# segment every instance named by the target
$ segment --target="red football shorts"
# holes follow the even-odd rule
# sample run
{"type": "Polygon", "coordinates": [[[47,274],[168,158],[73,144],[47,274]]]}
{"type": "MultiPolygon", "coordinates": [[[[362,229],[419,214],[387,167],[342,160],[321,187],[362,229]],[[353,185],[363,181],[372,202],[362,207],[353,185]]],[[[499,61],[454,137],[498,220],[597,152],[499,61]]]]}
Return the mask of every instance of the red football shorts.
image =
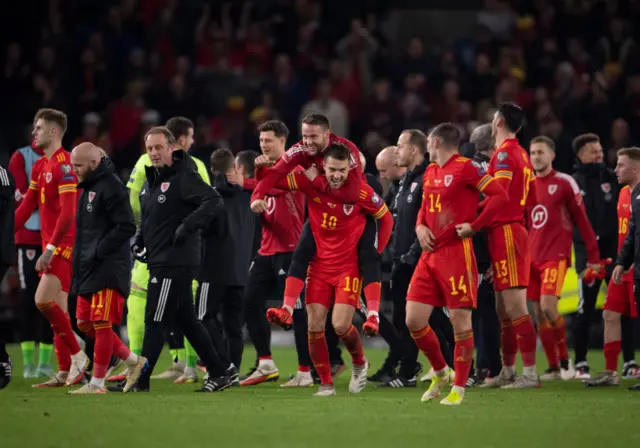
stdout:
{"type": "Polygon", "coordinates": [[[528,234],[524,226],[518,223],[511,223],[488,230],[488,241],[490,258],[492,262],[493,271],[494,287],[496,291],[500,291],[511,288],[522,287],[527,287],[529,283],[531,256],[528,234]]]}
{"type": "Polygon", "coordinates": [[[621,284],[616,284],[612,281],[609,281],[608,285],[606,298],[603,309],[622,314],[633,318],[637,317],[637,310],[634,292],[634,284],[633,280],[624,279],[621,284]]]}
{"type": "Polygon", "coordinates": [[[360,305],[360,297],[362,289],[362,281],[358,266],[345,269],[342,274],[332,275],[323,272],[321,267],[312,265],[309,269],[306,283],[305,304],[317,303],[322,305],[329,310],[333,304],[341,304],[350,305],[358,309],[360,305]]]}
{"type": "Polygon", "coordinates": [[[407,294],[407,301],[413,301],[437,307],[447,307],[451,309],[472,308],[476,307],[478,280],[477,266],[471,239],[467,237],[463,240],[437,249],[433,252],[423,252],[410,282],[407,294]]]}
{"type": "Polygon", "coordinates": [[[566,260],[549,261],[538,263],[531,263],[530,276],[530,280],[527,289],[527,298],[532,301],[539,301],[542,295],[561,297],[565,277],[568,264],[566,260]]]}
{"type": "Polygon", "coordinates": [[[44,274],[49,274],[58,278],[60,282],[62,291],[68,293],[70,289],[72,278],[72,265],[71,261],[59,255],[54,255],[52,258],[51,264],[49,268],[39,273],[41,278],[44,274]]]}
{"type": "Polygon", "coordinates": [[[78,297],[76,312],[76,319],[91,322],[99,322],[104,321],[119,325],[122,319],[125,298],[116,290],[112,289],[105,289],[95,293],[90,297],[78,297]]]}

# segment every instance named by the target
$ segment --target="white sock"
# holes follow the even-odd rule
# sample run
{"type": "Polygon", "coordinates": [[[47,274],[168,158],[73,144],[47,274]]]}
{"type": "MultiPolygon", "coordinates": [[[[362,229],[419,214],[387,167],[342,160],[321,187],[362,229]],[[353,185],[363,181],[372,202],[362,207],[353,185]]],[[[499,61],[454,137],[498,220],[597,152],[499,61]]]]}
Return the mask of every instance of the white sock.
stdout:
{"type": "Polygon", "coordinates": [[[80,350],[80,351],[73,355],[72,354],[72,359],[75,360],[84,359],[82,358],[86,356],[82,350],[80,350]]]}
{"type": "Polygon", "coordinates": [[[126,364],[130,366],[134,366],[137,365],[138,361],[138,355],[132,352],[131,351],[127,359],[125,360],[124,360],[126,364]]]}
{"type": "Polygon", "coordinates": [[[512,375],[516,373],[515,368],[515,366],[508,366],[504,365],[503,368],[503,369],[507,374],[512,375]]]}
{"type": "Polygon", "coordinates": [[[451,390],[453,391],[451,392],[456,392],[462,397],[464,397],[465,389],[464,387],[458,386],[453,386],[451,390]]]}
{"type": "Polygon", "coordinates": [[[537,376],[537,372],[536,365],[531,366],[525,367],[524,366],[523,373],[524,375],[529,376],[537,376]]]}
{"type": "Polygon", "coordinates": [[[195,376],[197,375],[196,370],[196,368],[192,367],[186,367],[184,371],[184,375],[187,376],[195,376]]]}
{"type": "Polygon", "coordinates": [[[105,386],[105,378],[96,378],[95,376],[91,379],[90,383],[95,386],[100,388],[104,388],[105,386]]]}
{"type": "Polygon", "coordinates": [[[443,369],[438,371],[435,371],[436,376],[442,378],[446,376],[449,372],[450,370],[448,366],[443,369]]]}
{"type": "Polygon", "coordinates": [[[271,359],[261,359],[263,360],[259,360],[259,367],[266,367],[270,369],[271,370],[275,369],[275,364],[273,360],[271,359]]]}

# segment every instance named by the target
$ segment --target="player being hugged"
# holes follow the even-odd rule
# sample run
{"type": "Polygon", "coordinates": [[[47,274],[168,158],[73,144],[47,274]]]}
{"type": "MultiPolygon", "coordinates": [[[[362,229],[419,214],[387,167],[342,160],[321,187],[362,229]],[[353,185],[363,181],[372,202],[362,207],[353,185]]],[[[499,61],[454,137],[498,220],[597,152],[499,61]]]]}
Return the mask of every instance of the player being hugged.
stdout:
{"type": "Polygon", "coordinates": [[[16,213],[15,222],[15,232],[21,229],[37,207],[40,213],[43,253],[36,263],[36,270],[40,273],[41,279],[35,295],[36,306],[49,321],[54,333],[54,346],[58,363],[59,372],[48,380],[33,387],[57,387],[75,384],[83,379],[85,370],[90,360],[80,347],[71,326],[68,313],[68,296],[72,275],[71,259],[75,232],[76,200],[76,190],[77,180],[70,163],[70,155],[62,146],[62,139],[67,127],[67,116],[63,112],[52,109],[41,109],[35,114],[33,134],[35,145],[43,149],[43,156],[33,166],[29,189],[16,213]]]}
{"type": "MultiPolygon", "coordinates": [[[[310,264],[307,277],[306,306],[309,320],[308,329],[308,340],[310,356],[322,383],[315,396],[328,396],[335,395],[330,366],[329,354],[324,332],[326,319],[329,310],[334,304],[332,325],[352,356],[352,375],[349,386],[350,393],[359,393],[366,387],[368,368],[358,331],[352,324],[353,315],[360,301],[362,283],[358,257],[358,242],[365,228],[365,213],[380,221],[378,253],[382,251],[388,242],[393,226],[393,219],[384,202],[366,183],[362,184],[358,201],[354,204],[344,204],[315,189],[312,180],[318,174],[313,166],[303,173],[295,172],[276,184],[279,188],[302,191],[308,198],[309,220],[317,250],[310,264]]],[[[349,174],[351,153],[348,148],[340,144],[331,144],[324,152],[324,168],[330,188],[337,190],[343,187],[349,174]]],[[[283,308],[267,310],[267,317],[271,322],[284,326],[291,326],[293,309],[297,298],[285,296],[283,308]]],[[[371,334],[377,334],[379,302],[368,301],[369,315],[364,327],[365,331],[371,334]]],[[[256,161],[256,166],[262,166],[260,156],[256,161]]]]}
{"type": "Polygon", "coordinates": [[[432,163],[427,167],[423,179],[423,198],[416,224],[416,233],[423,251],[408,288],[406,310],[406,323],[417,346],[429,360],[435,373],[429,388],[421,398],[424,403],[440,396],[442,389],[451,379],[450,370],[443,356],[437,336],[429,325],[429,319],[435,307],[448,307],[455,336],[454,360],[455,378],[454,386],[448,396],[440,402],[446,405],[459,405],[462,401],[473,357],[474,346],[472,324],[472,311],[476,306],[478,272],[472,241],[473,234],[489,224],[499,208],[507,202],[507,193],[485,171],[481,165],[458,154],[461,136],[457,127],[450,123],[443,123],[434,128],[428,136],[427,150],[432,163]],[[477,208],[481,192],[489,198],[486,206],[478,216],[477,208]]]}
{"type": "Polygon", "coordinates": [[[587,248],[589,268],[599,271],[600,265],[600,256],[596,236],[588,220],[579,187],[573,177],[553,170],[552,163],[555,157],[555,143],[547,136],[539,136],[532,139],[530,146],[531,161],[536,173],[535,184],[535,195],[531,197],[528,223],[532,257],[530,281],[527,291],[527,299],[533,302],[539,335],[548,361],[549,366],[541,380],[572,380],[575,376],[575,371],[569,359],[565,334],[565,323],[556,306],[560,297],[567,268],[570,264],[573,229],[578,228],[587,248]]]}

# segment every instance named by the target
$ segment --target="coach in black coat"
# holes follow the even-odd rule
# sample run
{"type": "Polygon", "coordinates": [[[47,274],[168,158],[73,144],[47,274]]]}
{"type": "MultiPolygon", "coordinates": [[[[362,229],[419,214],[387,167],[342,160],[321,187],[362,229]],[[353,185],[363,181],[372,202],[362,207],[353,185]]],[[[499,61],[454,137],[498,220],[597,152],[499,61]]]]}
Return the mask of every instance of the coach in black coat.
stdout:
{"type": "Polygon", "coordinates": [[[76,236],[73,251],[73,274],[72,291],[81,296],[89,296],[103,289],[116,289],[124,298],[128,297],[130,290],[130,282],[131,260],[129,246],[129,241],[135,235],[136,228],[127,190],[115,173],[114,165],[108,157],[103,157],[95,169],[91,169],[91,164],[83,174],[74,163],[79,179],[78,189],[83,189],[79,194],[76,221],[76,236]]]}

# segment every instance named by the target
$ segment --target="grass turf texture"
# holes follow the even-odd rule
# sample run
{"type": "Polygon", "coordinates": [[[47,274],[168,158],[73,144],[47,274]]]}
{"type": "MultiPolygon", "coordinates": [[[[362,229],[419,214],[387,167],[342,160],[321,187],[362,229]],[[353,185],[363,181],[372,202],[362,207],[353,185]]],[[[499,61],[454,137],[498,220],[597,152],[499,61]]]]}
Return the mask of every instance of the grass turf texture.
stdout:
{"type": "MultiPolygon", "coordinates": [[[[346,447],[432,446],[477,448],[490,447],[620,447],[639,446],[638,413],[640,394],[626,389],[633,381],[624,381],[620,388],[586,389],[580,381],[545,383],[541,389],[516,391],[472,389],[467,392],[463,406],[447,407],[435,402],[424,404],[419,400],[427,385],[403,389],[379,389],[371,384],[357,397],[347,391],[349,369],[337,379],[337,396],[326,398],[311,397],[315,388],[282,389],[278,386],[297,368],[294,348],[276,348],[273,355],[282,375],[279,383],[237,388],[214,394],[197,394],[193,392],[197,385],[175,385],[165,380],[153,381],[151,394],[110,394],[103,396],[68,396],[67,388],[44,390],[29,387],[36,381],[23,379],[19,346],[11,346],[10,351],[15,369],[14,379],[7,389],[0,391],[0,448],[89,446],[93,448],[120,446],[171,447],[249,446],[272,447],[292,446],[329,448],[346,447]]],[[[380,366],[386,352],[369,348],[366,352],[372,364],[371,374],[380,366]]],[[[592,352],[589,357],[593,367],[602,369],[602,352],[592,352]]],[[[251,347],[246,348],[242,373],[255,358],[251,347]]],[[[164,352],[157,373],[170,364],[169,355],[164,352]]],[[[539,355],[539,367],[543,370],[544,356],[539,355]]]]}

